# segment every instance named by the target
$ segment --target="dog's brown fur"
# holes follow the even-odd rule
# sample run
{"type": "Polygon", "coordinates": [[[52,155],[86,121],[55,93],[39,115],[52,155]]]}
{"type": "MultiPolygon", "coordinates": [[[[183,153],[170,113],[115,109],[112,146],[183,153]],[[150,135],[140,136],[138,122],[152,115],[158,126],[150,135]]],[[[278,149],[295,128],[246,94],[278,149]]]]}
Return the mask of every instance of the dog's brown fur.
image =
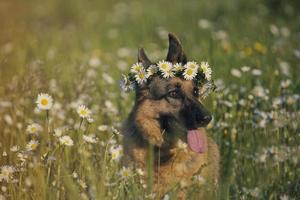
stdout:
{"type": "MultiPolygon", "coordinates": [[[[186,136],[187,128],[178,107],[184,107],[182,101],[170,98],[161,98],[160,95],[166,93],[168,89],[180,87],[186,98],[190,100],[189,106],[196,104],[189,108],[192,113],[195,108],[204,113],[196,113],[207,118],[207,112],[200,102],[196,102],[193,94],[195,86],[193,81],[187,81],[177,77],[169,79],[162,79],[156,76],[150,82],[136,89],[136,101],[134,107],[125,124],[123,132],[124,134],[124,144],[125,164],[139,168],[146,169],[149,151],[153,151],[155,159],[153,164],[154,172],[154,190],[160,197],[176,186],[180,186],[179,198],[184,199],[185,191],[187,187],[193,183],[192,178],[195,175],[200,175],[206,180],[206,184],[202,188],[202,193],[198,195],[209,194],[207,191],[213,192],[218,182],[219,170],[219,153],[217,145],[211,138],[207,136],[203,128],[199,127],[207,124],[210,120],[203,124],[197,124],[198,129],[205,135],[204,139],[206,144],[206,148],[204,153],[196,153],[188,147],[184,148],[177,146],[179,140],[186,142],[186,136]]],[[[178,62],[186,63],[186,57],[178,40],[173,34],[169,34],[169,39],[170,45],[167,60],[173,63],[178,62]]],[[[138,60],[148,67],[151,63],[143,50],[143,49],[139,50],[138,60]]]]}

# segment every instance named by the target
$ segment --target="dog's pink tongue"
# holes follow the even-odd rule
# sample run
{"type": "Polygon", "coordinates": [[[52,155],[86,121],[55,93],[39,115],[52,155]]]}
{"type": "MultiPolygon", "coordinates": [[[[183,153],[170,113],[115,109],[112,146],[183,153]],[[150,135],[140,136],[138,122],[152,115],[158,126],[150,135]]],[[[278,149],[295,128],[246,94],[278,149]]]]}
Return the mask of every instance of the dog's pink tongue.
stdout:
{"type": "Polygon", "coordinates": [[[200,129],[195,129],[193,130],[188,130],[187,137],[188,146],[195,152],[200,153],[206,152],[205,151],[206,147],[206,143],[205,139],[204,134],[200,129]]]}

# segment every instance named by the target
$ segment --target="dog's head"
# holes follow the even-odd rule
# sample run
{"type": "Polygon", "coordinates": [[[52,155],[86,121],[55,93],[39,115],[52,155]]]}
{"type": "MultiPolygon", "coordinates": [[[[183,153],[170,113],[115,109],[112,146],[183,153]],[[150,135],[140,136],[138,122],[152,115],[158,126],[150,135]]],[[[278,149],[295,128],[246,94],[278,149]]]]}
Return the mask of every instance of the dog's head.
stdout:
{"type": "MultiPolygon", "coordinates": [[[[166,79],[159,76],[154,76],[147,83],[142,86],[139,86],[136,91],[137,101],[148,99],[155,101],[159,105],[163,105],[165,106],[160,106],[158,112],[160,117],[174,119],[187,129],[190,130],[194,130],[200,127],[206,126],[211,120],[211,115],[207,109],[202,104],[199,95],[199,90],[202,90],[195,83],[193,80],[187,80],[177,77],[166,79]]],[[[172,63],[182,63],[183,65],[187,63],[187,58],[178,39],[171,32],[169,35],[169,48],[166,60],[172,63]]],[[[139,49],[138,56],[138,61],[142,63],[146,68],[153,64],[146,55],[143,49],[139,49]]]]}

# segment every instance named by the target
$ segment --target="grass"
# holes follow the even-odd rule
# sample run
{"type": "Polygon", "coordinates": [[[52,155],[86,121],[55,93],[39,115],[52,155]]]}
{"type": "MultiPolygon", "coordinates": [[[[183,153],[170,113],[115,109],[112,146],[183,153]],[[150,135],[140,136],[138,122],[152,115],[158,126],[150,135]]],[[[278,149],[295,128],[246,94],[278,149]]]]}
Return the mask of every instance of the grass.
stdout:
{"type": "MultiPolygon", "coordinates": [[[[149,189],[145,189],[137,171],[130,171],[128,179],[120,176],[122,166],[118,161],[118,149],[121,139],[118,131],[121,123],[129,113],[133,100],[133,94],[121,94],[118,82],[122,73],[127,73],[131,65],[136,62],[137,47],[144,47],[152,60],[157,61],[165,58],[167,49],[167,32],[174,32],[181,40],[189,59],[198,61],[207,60],[213,68],[213,76],[220,89],[204,102],[215,118],[208,128],[209,133],[219,145],[221,154],[221,177],[219,191],[219,199],[300,199],[300,170],[299,94],[300,90],[299,67],[299,33],[300,17],[297,13],[300,4],[295,1],[238,1],[232,0],[214,1],[136,1],[87,1],[79,0],[27,1],[13,0],[0,2],[0,152],[0,166],[12,166],[11,171],[4,179],[3,174],[10,170],[6,167],[1,167],[0,186],[0,199],[138,199],[148,199],[155,198],[149,189]],[[53,97],[55,104],[47,116],[45,111],[37,111],[35,102],[37,95],[42,92],[48,93],[53,97]],[[82,122],[76,111],[79,104],[85,104],[93,113],[94,122],[88,123],[86,119],[82,122]],[[62,145],[54,134],[54,129],[66,126],[62,134],[71,137],[74,142],[73,146],[62,145]],[[29,134],[26,130],[31,123],[37,123],[43,128],[38,134],[29,134]],[[95,134],[98,140],[95,144],[84,141],[82,135],[95,134]],[[26,146],[30,140],[40,141],[38,147],[31,151],[26,150],[26,146]]],[[[191,187],[188,199],[197,199],[197,187],[191,187]]]]}

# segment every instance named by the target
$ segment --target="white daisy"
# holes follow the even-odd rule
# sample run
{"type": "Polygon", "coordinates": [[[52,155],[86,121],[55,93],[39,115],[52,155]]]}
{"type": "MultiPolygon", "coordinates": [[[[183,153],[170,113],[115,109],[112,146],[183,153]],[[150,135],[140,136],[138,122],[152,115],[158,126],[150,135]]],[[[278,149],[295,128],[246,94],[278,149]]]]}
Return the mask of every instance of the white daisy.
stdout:
{"type": "Polygon", "coordinates": [[[27,132],[31,134],[35,134],[41,131],[42,131],[42,127],[38,124],[37,123],[33,123],[29,125],[28,125],[26,129],[27,132]]]}
{"type": "Polygon", "coordinates": [[[182,71],[184,68],[181,63],[175,63],[177,64],[173,65],[173,70],[176,72],[182,71]]]}
{"type": "Polygon", "coordinates": [[[91,134],[89,135],[83,135],[83,140],[88,143],[97,143],[98,141],[98,139],[95,135],[91,134]]]}
{"type": "Polygon", "coordinates": [[[202,71],[204,74],[206,79],[209,81],[211,80],[211,76],[212,72],[211,68],[210,68],[208,63],[206,62],[201,62],[201,66],[200,66],[202,71]]]}
{"type": "Polygon", "coordinates": [[[51,109],[51,108],[53,105],[53,100],[51,96],[45,93],[40,93],[38,96],[36,103],[38,108],[41,110],[47,110],[51,109]]]}
{"type": "Polygon", "coordinates": [[[172,63],[167,61],[160,61],[157,65],[159,69],[161,72],[168,71],[172,70],[172,63]]]}
{"type": "Polygon", "coordinates": [[[137,62],[139,63],[135,63],[134,66],[133,64],[130,70],[132,73],[136,73],[135,74],[140,72],[144,70],[144,68],[142,64],[143,63],[137,62]]]}
{"type": "Polygon", "coordinates": [[[196,71],[198,70],[199,66],[196,62],[192,61],[187,62],[184,66],[184,68],[188,68],[193,69],[196,71]]]}
{"type": "Polygon", "coordinates": [[[136,74],[135,73],[135,78],[138,84],[142,84],[147,81],[147,75],[145,71],[143,70],[141,71],[136,74]]]}
{"type": "Polygon", "coordinates": [[[126,167],[123,166],[119,173],[120,173],[120,175],[123,179],[127,179],[132,176],[132,172],[130,168],[126,167]]]}
{"type": "Polygon", "coordinates": [[[109,125],[100,125],[100,127],[99,125],[97,129],[100,131],[107,131],[109,127],[107,126],[109,125]]]}
{"type": "Polygon", "coordinates": [[[5,165],[1,167],[0,180],[1,183],[3,179],[4,180],[7,182],[11,179],[13,178],[13,173],[16,171],[14,167],[12,166],[5,165]]]}
{"type": "Polygon", "coordinates": [[[61,137],[64,131],[64,128],[55,128],[54,131],[54,136],[57,137],[61,137]]]}
{"type": "Polygon", "coordinates": [[[121,145],[117,145],[119,146],[113,146],[111,147],[109,153],[110,151],[111,159],[114,161],[119,161],[123,154],[123,149],[121,145]]]}
{"type": "Polygon", "coordinates": [[[122,78],[120,82],[120,86],[121,90],[125,92],[130,92],[128,91],[134,90],[135,86],[133,82],[132,83],[126,75],[122,75],[122,78]]]}
{"type": "Polygon", "coordinates": [[[19,146],[15,145],[11,147],[10,150],[10,151],[15,152],[19,151],[19,146]]]}
{"type": "Polygon", "coordinates": [[[26,150],[29,151],[34,151],[36,148],[37,150],[37,148],[39,144],[40,143],[36,140],[31,140],[26,146],[26,150]]]}
{"type": "Polygon", "coordinates": [[[184,79],[188,80],[192,80],[197,74],[197,69],[193,68],[185,68],[184,73],[183,72],[184,79]]]}
{"type": "Polygon", "coordinates": [[[77,112],[81,118],[89,118],[91,114],[91,112],[85,105],[81,105],[77,108],[77,112]]]}
{"type": "Polygon", "coordinates": [[[157,66],[153,65],[150,65],[147,69],[147,77],[153,76],[153,75],[157,73],[157,66]]]}
{"type": "Polygon", "coordinates": [[[59,138],[59,140],[61,144],[62,145],[69,146],[73,146],[74,144],[73,139],[72,141],[71,137],[66,135],[67,136],[63,136],[59,138]]]}
{"type": "Polygon", "coordinates": [[[174,77],[174,71],[173,73],[172,69],[168,70],[162,71],[162,74],[164,78],[170,78],[174,77]]]}

